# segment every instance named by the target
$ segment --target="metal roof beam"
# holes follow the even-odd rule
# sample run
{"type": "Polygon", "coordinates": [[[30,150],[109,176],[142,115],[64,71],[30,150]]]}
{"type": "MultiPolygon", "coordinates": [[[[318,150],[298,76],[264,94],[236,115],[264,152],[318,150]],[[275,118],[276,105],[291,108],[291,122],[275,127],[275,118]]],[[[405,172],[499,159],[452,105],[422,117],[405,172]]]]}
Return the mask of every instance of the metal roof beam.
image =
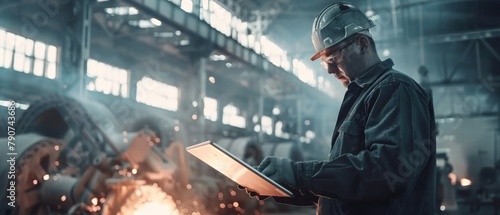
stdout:
{"type": "MultiPolygon", "coordinates": [[[[163,22],[181,30],[194,37],[202,40],[213,45],[217,49],[249,65],[260,73],[271,74],[275,76],[279,76],[281,80],[286,81],[289,86],[300,86],[301,90],[309,93],[306,94],[317,96],[320,100],[328,96],[323,92],[302,82],[295,76],[291,73],[284,70],[284,69],[273,64],[263,56],[257,53],[252,49],[243,46],[234,39],[223,34],[204,21],[199,19],[196,15],[188,13],[183,10],[177,5],[169,1],[159,0],[121,0],[135,7],[140,11],[147,13],[163,22]]],[[[232,36],[236,37],[237,35],[232,36]]]]}
{"type": "Polygon", "coordinates": [[[486,39],[500,37],[500,28],[496,28],[492,29],[488,29],[476,31],[449,34],[445,35],[434,36],[428,37],[425,39],[426,43],[434,44],[435,43],[443,43],[454,42],[471,40],[482,39],[486,39]]]}

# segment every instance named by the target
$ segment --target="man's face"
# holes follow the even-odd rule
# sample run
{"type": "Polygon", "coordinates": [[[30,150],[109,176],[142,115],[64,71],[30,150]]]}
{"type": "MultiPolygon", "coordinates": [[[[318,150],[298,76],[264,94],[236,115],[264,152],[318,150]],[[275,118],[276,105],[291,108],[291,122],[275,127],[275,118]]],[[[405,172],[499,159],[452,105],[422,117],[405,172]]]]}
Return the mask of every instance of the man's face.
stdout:
{"type": "Polygon", "coordinates": [[[322,65],[323,65],[329,74],[333,74],[345,87],[355,78],[357,73],[355,63],[356,51],[354,49],[357,38],[355,38],[350,40],[344,41],[338,44],[323,51],[321,54],[322,65]]]}

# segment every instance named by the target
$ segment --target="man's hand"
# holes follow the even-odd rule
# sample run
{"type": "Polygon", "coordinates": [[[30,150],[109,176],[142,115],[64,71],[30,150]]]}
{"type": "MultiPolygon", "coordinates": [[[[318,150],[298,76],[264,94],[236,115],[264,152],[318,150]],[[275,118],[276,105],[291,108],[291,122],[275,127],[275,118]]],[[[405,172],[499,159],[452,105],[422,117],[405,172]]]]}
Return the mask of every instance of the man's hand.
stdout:
{"type": "Polygon", "coordinates": [[[297,188],[297,184],[295,179],[294,166],[293,168],[294,163],[291,159],[280,157],[275,157],[269,156],[264,159],[260,164],[258,168],[259,171],[271,179],[279,184],[284,185],[291,186],[289,187],[297,188]]]}
{"type": "MultiPolygon", "coordinates": [[[[292,188],[297,189],[297,184],[295,179],[294,166],[293,168],[294,163],[291,159],[280,157],[267,156],[261,163],[258,167],[253,167],[266,176],[272,180],[283,186],[292,188]]],[[[246,192],[250,197],[254,197],[260,200],[265,200],[270,196],[262,196],[257,193],[242,186],[238,184],[238,189],[243,190],[244,188],[246,192]]]]}

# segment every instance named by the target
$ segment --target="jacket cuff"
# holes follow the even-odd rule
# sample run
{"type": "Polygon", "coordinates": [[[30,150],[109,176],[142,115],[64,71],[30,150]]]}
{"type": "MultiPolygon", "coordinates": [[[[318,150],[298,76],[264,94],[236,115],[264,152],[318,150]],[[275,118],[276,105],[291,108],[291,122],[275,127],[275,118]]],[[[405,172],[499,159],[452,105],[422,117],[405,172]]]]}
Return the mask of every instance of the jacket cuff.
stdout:
{"type": "Polygon", "coordinates": [[[311,178],[310,162],[305,161],[307,162],[294,162],[293,164],[295,179],[297,185],[297,189],[298,189],[303,193],[308,191],[307,185],[311,178]]]}

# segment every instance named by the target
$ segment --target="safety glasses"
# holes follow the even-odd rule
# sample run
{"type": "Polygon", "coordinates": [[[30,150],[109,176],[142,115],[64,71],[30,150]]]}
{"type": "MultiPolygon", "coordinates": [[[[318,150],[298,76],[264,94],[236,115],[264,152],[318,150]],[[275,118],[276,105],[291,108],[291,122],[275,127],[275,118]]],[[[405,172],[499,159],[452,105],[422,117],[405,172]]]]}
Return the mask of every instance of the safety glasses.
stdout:
{"type": "Polygon", "coordinates": [[[340,59],[343,54],[348,47],[356,40],[356,38],[352,40],[345,45],[344,48],[337,52],[332,54],[325,58],[320,61],[320,64],[326,69],[328,69],[328,65],[337,64],[340,62],[340,59]]]}

